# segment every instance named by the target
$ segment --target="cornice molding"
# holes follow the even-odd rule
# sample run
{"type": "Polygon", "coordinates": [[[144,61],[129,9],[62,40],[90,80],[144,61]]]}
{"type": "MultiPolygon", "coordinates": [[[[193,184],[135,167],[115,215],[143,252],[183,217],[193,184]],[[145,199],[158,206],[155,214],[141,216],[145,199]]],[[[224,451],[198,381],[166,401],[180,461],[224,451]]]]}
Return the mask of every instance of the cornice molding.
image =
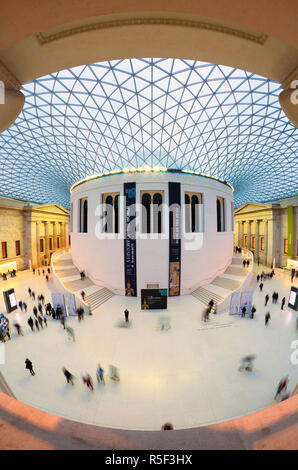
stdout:
{"type": "Polygon", "coordinates": [[[6,85],[9,84],[11,88],[19,90],[21,89],[22,85],[19,81],[12,73],[4,64],[4,63],[0,61],[0,78],[3,80],[6,85]]]}
{"type": "Polygon", "coordinates": [[[268,36],[264,34],[246,32],[227,26],[201,21],[196,21],[183,19],[165,18],[131,18],[129,19],[125,19],[93,23],[72,28],[56,33],[47,35],[41,32],[35,35],[40,45],[44,45],[48,43],[66,38],[74,35],[97,30],[127,26],[138,26],[157,25],[185,27],[207,30],[226,34],[237,37],[262,45],[266,42],[268,36]]]}

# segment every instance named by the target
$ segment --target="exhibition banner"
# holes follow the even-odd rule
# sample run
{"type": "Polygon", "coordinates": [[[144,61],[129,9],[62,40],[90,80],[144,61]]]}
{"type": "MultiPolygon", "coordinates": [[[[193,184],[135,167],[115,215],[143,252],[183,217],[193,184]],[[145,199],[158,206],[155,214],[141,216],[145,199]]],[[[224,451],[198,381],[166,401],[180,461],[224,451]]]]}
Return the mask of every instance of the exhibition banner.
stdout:
{"type": "Polygon", "coordinates": [[[169,253],[169,296],[176,296],[180,295],[181,260],[181,204],[180,183],[173,182],[169,182],[169,253]]]}
{"type": "Polygon", "coordinates": [[[124,257],[125,279],[125,296],[137,296],[137,285],[136,262],[136,183],[132,183],[124,183],[125,211],[125,222],[124,245],[124,257]]]}
{"type": "Polygon", "coordinates": [[[68,313],[68,315],[72,316],[76,316],[76,309],[75,296],[74,294],[69,292],[65,294],[65,299],[67,307],[68,313]]]}
{"type": "Polygon", "coordinates": [[[167,289],[141,289],[141,308],[142,310],[165,309],[167,308],[167,289]]]}
{"type": "Polygon", "coordinates": [[[3,292],[4,299],[7,312],[8,313],[9,313],[17,309],[17,303],[14,289],[12,288],[3,292]]]}
{"type": "Polygon", "coordinates": [[[240,311],[245,305],[246,309],[246,313],[251,313],[251,312],[253,297],[254,292],[253,291],[250,291],[246,292],[242,292],[241,294],[240,311]]]}
{"type": "Polygon", "coordinates": [[[241,313],[240,312],[240,306],[241,292],[233,292],[231,297],[230,306],[230,314],[232,315],[241,313]]]}
{"type": "Polygon", "coordinates": [[[55,311],[56,311],[57,307],[59,307],[62,309],[63,315],[64,316],[66,316],[66,311],[64,295],[60,293],[52,293],[52,304],[55,311]]]}

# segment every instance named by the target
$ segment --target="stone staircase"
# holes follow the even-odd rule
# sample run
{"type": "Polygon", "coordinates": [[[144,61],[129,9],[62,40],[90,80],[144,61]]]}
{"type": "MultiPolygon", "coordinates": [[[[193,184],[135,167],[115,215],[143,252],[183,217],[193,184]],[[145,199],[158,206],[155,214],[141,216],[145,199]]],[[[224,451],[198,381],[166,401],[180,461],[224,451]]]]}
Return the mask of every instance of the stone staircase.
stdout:
{"type": "Polygon", "coordinates": [[[85,300],[85,302],[89,304],[91,308],[91,311],[93,311],[112,297],[115,295],[108,289],[106,288],[102,288],[89,295],[86,295],[85,300]]]}
{"type": "Polygon", "coordinates": [[[80,297],[81,290],[84,290],[86,294],[85,299],[85,303],[89,305],[92,313],[100,306],[114,296],[114,293],[107,289],[94,284],[87,276],[82,280],[78,269],[73,264],[72,259],[70,254],[63,254],[53,261],[55,274],[66,289],[80,297]]]}
{"type": "Polygon", "coordinates": [[[247,269],[243,267],[243,260],[244,258],[240,255],[233,255],[231,263],[222,275],[216,277],[210,284],[198,288],[191,293],[195,298],[205,305],[207,305],[212,298],[219,305],[231,292],[239,287],[244,279],[248,271],[247,269]]]}
{"type": "Polygon", "coordinates": [[[219,303],[223,301],[223,297],[210,291],[211,290],[204,289],[204,287],[200,287],[191,293],[198,300],[202,303],[207,306],[211,299],[213,299],[215,303],[219,303]]]}

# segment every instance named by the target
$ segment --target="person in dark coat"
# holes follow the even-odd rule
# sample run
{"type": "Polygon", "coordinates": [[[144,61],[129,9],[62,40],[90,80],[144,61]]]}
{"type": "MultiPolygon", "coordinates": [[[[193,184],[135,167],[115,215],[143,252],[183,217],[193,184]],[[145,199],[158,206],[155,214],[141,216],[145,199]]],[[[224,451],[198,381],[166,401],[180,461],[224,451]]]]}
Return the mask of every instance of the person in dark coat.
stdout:
{"type": "Polygon", "coordinates": [[[27,321],[27,322],[33,332],[34,330],[34,323],[32,317],[30,316],[28,320],[27,321]]]}
{"type": "Polygon", "coordinates": [[[37,318],[38,311],[35,305],[33,308],[33,313],[36,318],[37,318]]]}
{"type": "Polygon", "coordinates": [[[27,358],[25,361],[25,368],[29,370],[32,376],[36,375],[35,374],[34,370],[33,369],[33,365],[31,361],[27,358]]]}
{"type": "Polygon", "coordinates": [[[246,312],[246,308],[247,307],[243,306],[241,311],[242,311],[241,317],[245,317],[246,312]]]}
{"type": "Polygon", "coordinates": [[[17,334],[23,336],[22,328],[21,328],[20,324],[16,323],[14,325],[15,329],[16,327],[17,334]]]}
{"type": "Polygon", "coordinates": [[[34,321],[36,329],[39,330],[40,329],[39,326],[38,320],[37,319],[34,321]]]}
{"type": "Polygon", "coordinates": [[[282,311],[285,304],[285,300],[286,301],[285,297],[282,298],[281,307],[281,309],[282,311]]]}
{"type": "Polygon", "coordinates": [[[40,302],[38,305],[38,310],[41,315],[42,313],[42,305],[40,302]]]}
{"type": "Polygon", "coordinates": [[[258,273],[257,278],[257,283],[258,283],[260,279],[260,275],[258,273]]]}
{"type": "Polygon", "coordinates": [[[259,286],[261,293],[262,291],[263,285],[262,281],[259,286]]]}
{"type": "Polygon", "coordinates": [[[271,318],[270,313],[271,312],[267,312],[265,316],[265,326],[267,326],[270,319],[271,318]]]}
{"type": "Polygon", "coordinates": [[[23,307],[26,314],[27,312],[27,303],[25,302],[23,302],[23,307]]]}
{"type": "Polygon", "coordinates": [[[43,317],[39,316],[38,315],[38,319],[37,317],[39,323],[42,329],[43,327],[43,317]]]}
{"type": "Polygon", "coordinates": [[[43,321],[46,327],[49,325],[47,325],[47,321],[46,317],[43,317],[43,321]]]}
{"type": "Polygon", "coordinates": [[[124,312],[125,317],[125,321],[128,322],[129,322],[129,311],[126,309],[124,312]]]}
{"type": "Polygon", "coordinates": [[[35,302],[35,292],[32,291],[32,297],[35,302]]]}
{"type": "Polygon", "coordinates": [[[30,298],[32,294],[31,289],[32,288],[28,288],[28,291],[30,298]]]}
{"type": "Polygon", "coordinates": [[[253,305],[251,310],[251,314],[250,316],[253,320],[254,317],[254,313],[255,315],[256,309],[254,305],[253,305]]]}
{"type": "Polygon", "coordinates": [[[73,378],[74,380],[74,376],[64,367],[63,366],[62,370],[65,377],[67,381],[67,383],[71,383],[71,385],[74,385],[73,378]]]}
{"type": "Polygon", "coordinates": [[[265,305],[266,307],[269,300],[269,296],[270,295],[266,294],[265,299],[265,305]]]}

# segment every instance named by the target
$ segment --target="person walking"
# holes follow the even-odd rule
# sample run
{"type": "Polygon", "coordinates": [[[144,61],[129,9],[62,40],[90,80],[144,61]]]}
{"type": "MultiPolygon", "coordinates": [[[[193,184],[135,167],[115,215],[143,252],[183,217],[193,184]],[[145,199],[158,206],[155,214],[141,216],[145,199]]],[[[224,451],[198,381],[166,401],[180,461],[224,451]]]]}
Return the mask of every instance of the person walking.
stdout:
{"type": "Polygon", "coordinates": [[[23,302],[23,307],[26,314],[27,312],[27,303],[25,302],[23,302]]]}
{"type": "Polygon", "coordinates": [[[125,318],[125,322],[129,322],[129,311],[126,309],[125,308],[124,314],[125,318]]]}
{"type": "Polygon", "coordinates": [[[265,299],[265,305],[266,307],[269,300],[269,294],[266,294],[265,299]]]}
{"type": "Polygon", "coordinates": [[[260,277],[259,273],[257,276],[257,283],[259,283],[260,277]]]}
{"type": "Polygon", "coordinates": [[[40,303],[38,303],[38,310],[41,315],[42,313],[42,304],[40,303]]]}
{"type": "Polygon", "coordinates": [[[86,373],[85,376],[82,377],[83,382],[92,392],[94,391],[93,382],[91,377],[90,374],[86,373]]]}
{"type": "Polygon", "coordinates": [[[18,304],[20,309],[21,309],[22,312],[23,310],[23,302],[20,300],[18,304]]]}
{"type": "Polygon", "coordinates": [[[295,274],[295,268],[292,268],[291,271],[291,282],[292,284],[295,274]]]}
{"type": "Polygon", "coordinates": [[[33,308],[33,313],[36,318],[37,318],[38,311],[35,305],[33,308]]]}
{"type": "Polygon", "coordinates": [[[48,267],[47,272],[49,275],[51,271],[50,272],[50,268],[49,269],[48,267]]]}
{"type": "Polygon", "coordinates": [[[256,309],[254,305],[253,304],[251,311],[251,317],[253,320],[254,317],[254,313],[255,315],[256,309]]]}
{"type": "Polygon", "coordinates": [[[72,341],[75,342],[75,336],[74,329],[72,327],[68,326],[65,329],[68,335],[69,339],[70,339],[74,340],[72,341]]]}
{"type": "Polygon", "coordinates": [[[85,298],[85,292],[83,291],[81,291],[81,296],[84,302],[85,298]]]}
{"type": "Polygon", "coordinates": [[[247,307],[243,306],[241,312],[242,312],[241,315],[242,318],[245,317],[246,312],[246,308],[247,307]]]}
{"type": "Polygon", "coordinates": [[[43,268],[42,273],[44,277],[45,274],[45,270],[43,268]]]}
{"type": "Polygon", "coordinates": [[[32,297],[35,302],[35,292],[32,291],[32,297]]]}
{"type": "Polygon", "coordinates": [[[282,311],[285,304],[285,300],[286,301],[285,297],[282,298],[281,307],[281,309],[282,311]]]}
{"type": "Polygon", "coordinates": [[[64,329],[65,331],[66,325],[65,316],[64,318],[63,314],[60,319],[60,322],[64,329]]]}
{"type": "Polygon", "coordinates": [[[31,289],[32,288],[28,288],[28,291],[30,298],[32,294],[31,289]]]}
{"type": "Polygon", "coordinates": [[[19,335],[23,336],[22,328],[21,327],[19,323],[15,323],[14,326],[16,330],[18,335],[21,336],[19,335]]]}
{"type": "Polygon", "coordinates": [[[33,268],[33,273],[35,276],[35,268],[33,268]]]}
{"type": "Polygon", "coordinates": [[[49,278],[47,273],[45,277],[47,282],[49,281],[49,278]]]}
{"type": "Polygon", "coordinates": [[[245,269],[246,265],[246,260],[243,260],[243,266],[245,269]]]}
{"type": "Polygon", "coordinates": [[[102,383],[105,384],[104,375],[104,370],[99,363],[97,369],[96,373],[97,381],[102,383]]]}
{"type": "Polygon", "coordinates": [[[40,327],[39,329],[39,324],[37,319],[35,319],[34,323],[37,330],[39,331],[40,327]]]}
{"type": "Polygon", "coordinates": [[[46,327],[49,325],[47,325],[47,321],[46,317],[43,317],[43,321],[46,327]]]}
{"type": "Polygon", "coordinates": [[[43,317],[38,315],[38,317],[37,317],[40,327],[43,328],[43,317]]]}
{"type": "Polygon", "coordinates": [[[27,322],[30,327],[32,332],[34,331],[34,322],[31,316],[30,316],[28,320],[27,321],[27,322]]]}
{"type": "Polygon", "coordinates": [[[33,369],[33,365],[31,361],[27,358],[26,357],[25,364],[25,368],[29,370],[32,376],[36,375],[35,374],[34,370],[33,369]]]}
{"type": "Polygon", "coordinates": [[[71,383],[69,384],[74,385],[73,378],[74,380],[74,376],[64,367],[62,367],[62,370],[65,377],[67,381],[67,383],[71,383]]]}
{"type": "Polygon", "coordinates": [[[271,318],[270,313],[271,312],[267,312],[265,316],[265,326],[267,326],[270,319],[271,318]]]}
{"type": "Polygon", "coordinates": [[[262,292],[263,286],[263,282],[261,282],[259,286],[260,290],[260,292],[262,292]]]}

